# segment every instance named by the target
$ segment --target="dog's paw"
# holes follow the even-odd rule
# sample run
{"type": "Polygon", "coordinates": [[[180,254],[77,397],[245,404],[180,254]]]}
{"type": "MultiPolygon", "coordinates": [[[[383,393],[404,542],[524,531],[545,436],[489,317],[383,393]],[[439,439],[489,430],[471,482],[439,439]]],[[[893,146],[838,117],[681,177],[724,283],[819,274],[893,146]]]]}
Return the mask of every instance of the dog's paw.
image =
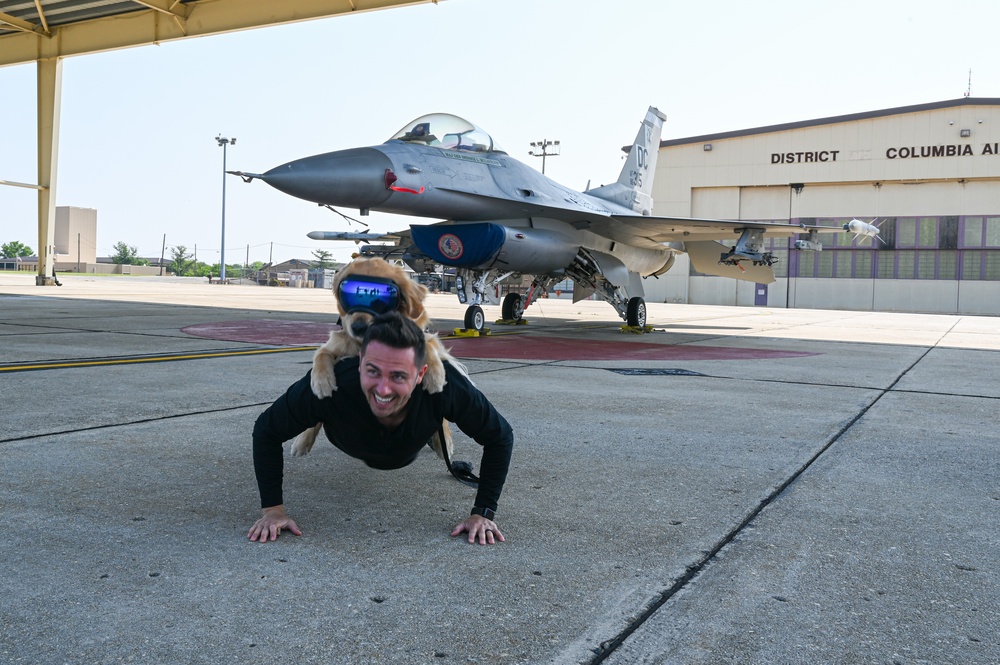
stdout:
{"type": "Polygon", "coordinates": [[[289,451],[293,457],[299,457],[308,454],[313,446],[321,426],[319,424],[299,434],[295,439],[289,451]]]}
{"type": "Polygon", "coordinates": [[[331,397],[333,392],[337,390],[336,377],[331,364],[324,362],[314,362],[310,383],[312,391],[318,398],[322,399],[331,397]]]}
{"type": "Polygon", "coordinates": [[[442,392],[446,382],[445,369],[439,360],[438,362],[428,362],[428,368],[423,379],[424,386],[427,392],[434,394],[442,392]]]}
{"type": "Polygon", "coordinates": [[[306,455],[311,449],[311,443],[307,444],[304,440],[306,434],[304,433],[296,437],[290,449],[290,452],[293,457],[298,457],[306,455]]]}

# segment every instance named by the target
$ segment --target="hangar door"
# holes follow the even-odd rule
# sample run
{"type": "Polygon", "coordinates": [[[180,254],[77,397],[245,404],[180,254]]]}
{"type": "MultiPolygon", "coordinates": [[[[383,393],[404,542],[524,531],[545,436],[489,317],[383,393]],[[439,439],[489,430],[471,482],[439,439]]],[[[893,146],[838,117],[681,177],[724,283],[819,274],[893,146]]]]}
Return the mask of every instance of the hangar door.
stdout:
{"type": "Polygon", "coordinates": [[[784,185],[782,186],[696,188],[692,190],[691,209],[691,216],[706,218],[739,219],[762,221],[785,221],[789,220],[791,187],[784,185]]]}
{"type": "Polygon", "coordinates": [[[792,188],[788,186],[772,186],[768,187],[740,187],[740,202],[739,219],[766,221],[784,221],[789,219],[790,211],[790,199],[792,188]]]}

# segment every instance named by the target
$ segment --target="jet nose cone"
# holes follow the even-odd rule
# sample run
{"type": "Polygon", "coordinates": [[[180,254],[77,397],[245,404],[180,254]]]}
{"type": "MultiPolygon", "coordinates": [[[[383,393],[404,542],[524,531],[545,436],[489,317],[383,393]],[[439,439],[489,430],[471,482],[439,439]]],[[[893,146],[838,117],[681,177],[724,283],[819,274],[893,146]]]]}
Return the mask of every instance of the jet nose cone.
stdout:
{"type": "Polygon", "coordinates": [[[373,148],[357,148],[307,157],[278,166],[263,174],[261,178],[270,185],[283,192],[296,197],[322,204],[362,209],[374,207],[386,200],[392,192],[386,186],[385,171],[392,168],[392,163],[386,155],[373,148]]]}

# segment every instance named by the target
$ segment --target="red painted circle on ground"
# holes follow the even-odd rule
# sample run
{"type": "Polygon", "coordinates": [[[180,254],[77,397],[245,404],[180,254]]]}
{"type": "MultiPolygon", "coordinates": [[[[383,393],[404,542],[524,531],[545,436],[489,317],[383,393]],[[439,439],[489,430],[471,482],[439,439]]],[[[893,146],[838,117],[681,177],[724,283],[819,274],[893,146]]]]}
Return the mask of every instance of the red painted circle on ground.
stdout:
{"type": "Polygon", "coordinates": [[[339,326],[334,324],[298,321],[260,320],[235,321],[208,323],[192,325],[181,329],[183,333],[208,339],[263,344],[267,345],[282,346],[321,345],[327,341],[332,330],[339,330],[339,326]]]}
{"type": "MultiPolygon", "coordinates": [[[[786,358],[816,355],[816,353],[770,349],[741,348],[687,344],[675,344],[639,341],[632,336],[624,336],[619,340],[600,340],[520,334],[511,335],[442,340],[456,357],[468,359],[504,359],[550,361],[597,360],[665,361],[682,360],[740,360],[786,358]]],[[[312,322],[268,320],[247,320],[192,325],[181,329],[184,333],[210,339],[280,346],[320,345],[326,342],[331,331],[340,329],[338,325],[312,322]]]]}

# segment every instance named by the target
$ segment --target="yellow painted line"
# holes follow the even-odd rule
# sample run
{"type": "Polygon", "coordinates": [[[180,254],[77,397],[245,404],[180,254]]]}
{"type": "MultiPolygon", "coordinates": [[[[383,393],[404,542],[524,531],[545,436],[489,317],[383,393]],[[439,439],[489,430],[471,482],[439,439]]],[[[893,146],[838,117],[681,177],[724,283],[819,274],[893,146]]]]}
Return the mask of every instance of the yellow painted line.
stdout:
{"type": "Polygon", "coordinates": [[[0,372],[10,372],[48,369],[105,366],[160,362],[228,357],[267,354],[300,351],[314,351],[317,346],[301,346],[297,347],[286,347],[191,354],[178,354],[155,356],[98,360],[60,362],[56,361],[36,364],[0,366],[0,372]]]}

